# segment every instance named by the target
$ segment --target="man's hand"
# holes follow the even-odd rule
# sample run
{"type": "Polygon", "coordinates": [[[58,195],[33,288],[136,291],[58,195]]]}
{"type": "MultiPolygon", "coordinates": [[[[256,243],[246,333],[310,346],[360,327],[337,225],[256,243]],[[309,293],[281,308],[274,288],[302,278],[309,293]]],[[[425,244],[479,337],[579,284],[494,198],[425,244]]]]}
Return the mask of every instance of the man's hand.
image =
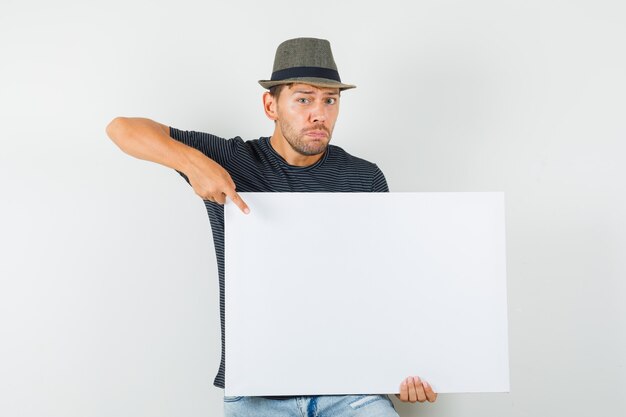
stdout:
{"type": "Polygon", "coordinates": [[[226,197],[230,198],[240,209],[243,213],[249,213],[249,208],[235,190],[236,186],[229,173],[218,163],[198,152],[188,154],[189,160],[188,168],[185,173],[188,178],[190,183],[196,194],[204,200],[212,201],[221,204],[225,204],[226,197]]]}
{"type": "Polygon", "coordinates": [[[414,377],[409,377],[403,381],[400,387],[400,394],[396,394],[397,398],[404,402],[411,402],[411,403],[428,401],[432,403],[436,401],[437,397],[437,393],[435,393],[429,383],[420,379],[420,378],[416,376],[414,377]]]}
{"type": "Polygon", "coordinates": [[[116,145],[126,153],[137,158],[158,163],[184,173],[187,177],[195,192],[203,199],[223,204],[228,196],[245,214],[250,213],[247,205],[235,191],[235,185],[231,177],[223,167],[196,149],[175,140],[169,135],[169,127],[149,119],[143,118],[135,118],[117,117],[109,123],[106,130],[108,135],[116,145]]]}

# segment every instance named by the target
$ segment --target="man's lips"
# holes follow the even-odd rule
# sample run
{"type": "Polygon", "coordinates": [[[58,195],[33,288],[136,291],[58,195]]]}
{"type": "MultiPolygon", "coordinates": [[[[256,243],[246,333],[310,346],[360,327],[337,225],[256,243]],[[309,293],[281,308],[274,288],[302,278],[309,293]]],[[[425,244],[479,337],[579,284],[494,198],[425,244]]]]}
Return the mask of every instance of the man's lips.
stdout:
{"type": "Polygon", "coordinates": [[[319,130],[315,130],[311,131],[307,131],[305,135],[310,136],[316,138],[325,138],[328,136],[327,132],[319,130]]]}

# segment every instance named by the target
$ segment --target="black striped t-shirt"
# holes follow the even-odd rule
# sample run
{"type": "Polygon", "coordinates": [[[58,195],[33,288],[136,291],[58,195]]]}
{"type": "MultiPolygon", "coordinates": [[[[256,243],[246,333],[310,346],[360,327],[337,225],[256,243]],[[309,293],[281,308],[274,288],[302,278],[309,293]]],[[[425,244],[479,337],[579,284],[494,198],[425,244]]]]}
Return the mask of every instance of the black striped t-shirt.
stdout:
{"type": "MultiPolygon", "coordinates": [[[[227,140],[207,133],[180,130],[170,127],[170,135],[175,139],[200,151],[226,169],[235,183],[237,192],[387,192],[388,188],[384,175],[375,164],[350,155],[338,146],[330,145],[320,160],[311,166],[299,167],[290,165],[272,148],[268,136],[254,140],[244,141],[239,137],[227,140]]],[[[225,374],[225,345],[224,264],[224,213],[223,206],[209,201],[204,201],[212,229],[219,276],[221,337],[222,343],[220,367],[214,381],[215,386],[224,388],[225,374]]]]}

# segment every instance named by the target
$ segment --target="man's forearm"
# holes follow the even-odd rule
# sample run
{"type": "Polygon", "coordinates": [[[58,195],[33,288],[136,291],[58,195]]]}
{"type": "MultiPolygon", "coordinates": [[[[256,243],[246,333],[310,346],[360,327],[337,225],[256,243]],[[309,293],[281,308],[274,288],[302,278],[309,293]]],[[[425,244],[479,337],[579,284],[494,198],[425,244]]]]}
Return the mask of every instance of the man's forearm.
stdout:
{"type": "Polygon", "coordinates": [[[236,186],[230,175],[224,168],[201,152],[170,137],[168,127],[149,119],[117,117],[109,123],[106,129],[108,135],[121,150],[134,157],[163,165],[184,173],[197,195],[206,200],[224,204],[227,196],[245,213],[249,213],[249,208],[236,192],[236,186]]]}
{"type": "Polygon", "coordinates": [[[146,118],[133,118],[117,117],[110,122],[106,129],[107,134],[111,139],[121,150],[130,155],[137,158],[157,163],[177,170],[186,173],[193,158],[198,158],[200,152],[170,137],[168,127],[146,118]]]}

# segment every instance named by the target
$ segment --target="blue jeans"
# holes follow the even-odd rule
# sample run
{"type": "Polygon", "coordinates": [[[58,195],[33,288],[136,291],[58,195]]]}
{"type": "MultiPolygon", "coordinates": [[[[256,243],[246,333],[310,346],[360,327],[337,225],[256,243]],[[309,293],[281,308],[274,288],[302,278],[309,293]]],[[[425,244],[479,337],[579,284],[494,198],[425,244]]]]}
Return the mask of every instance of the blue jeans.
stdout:
{"type": "Polygon", "coordinates": [[[231,417],[367,417],[398,417],[391,400],[385,395],[347,395],[343,396],[304,396],[285,399],[272,399],[260,397],[224,397],[224,417],[231,417]]]}

